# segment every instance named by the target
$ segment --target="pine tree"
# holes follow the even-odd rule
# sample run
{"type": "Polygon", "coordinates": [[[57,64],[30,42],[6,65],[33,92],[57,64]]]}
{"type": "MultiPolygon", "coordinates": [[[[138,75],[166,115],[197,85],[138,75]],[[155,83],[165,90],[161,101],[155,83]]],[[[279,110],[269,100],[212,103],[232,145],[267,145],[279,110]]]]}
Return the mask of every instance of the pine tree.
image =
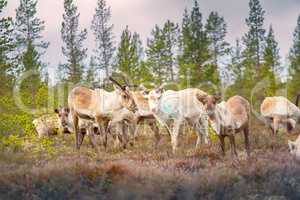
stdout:
{"type": "Polygon", "coordinates": [[[270,26],[269,31],[266,38],[266,45],[264,51],[264,66],[266,67],[264,72],[268,71],[273,73],[275,74],[279,72],[280,60],[279,50],[278,43],[275,39],[274,31],[272,27],[273,26],[270,26]]]}
{"type": "MultiPolygon", "coordinates": [[[[248,31],[243,38],[243,42],[246,48],[245,49],[243,53],[243,54],[245,58],[245,64],[248,68],[252,68],[252,70],[256,70],[256,72],[260,72],[260,67],[263,57],[265,38],[265,29],[263,28],[264,22],[264,18],[265,12],[261,6],[259,0],[250,0],[249,4],[250,10],[249,16],[246,20],[246,24],[247,24],[249,30],[248,31]]],[[[258,74],[260,73],[255,73],[258,74]]]]}
{"type": "Polygon", "coordinates": [[[101,70],[105,70],[106,79],[107,78],[108,78],[112,70],[111,65],[112,67],[112,59],[115,49],[113,41],[113,25],[109,22],[111,18],[111,8],[106,5],[106,1],[104,0],[98,0],[97,3],[97,8],[96,8],[91,27],[95,36],[96,48],[94,51],[95,55],[95,61],[97,65],[97,69],[101,70]]]}
{"type": "Polygon", "coordinates": [[[165,58],[165,45],[164,36],[161,29],[160,29],[158,25],[156,25],[154,29],[151,32],[151,38],[148,39],[147,44],[146,55],[147,53],[147,65],[151,71],[153,76],[153,77],[157,83],[161,83],[168,80],[168,75],[167,77],[168,70],[168,66],[164,65],[166,64],[163,59],[165,58]]]}
{"type": "Polygon", "coordinates": [[[95,84],[95,74],[96,68],[97,66],[95,61],[95,57],[91,56],[88,69],[87,69],[85,81],[88,84],[93,84],[91,85],[95,84]]]}
{"type": "Polygon", "coordinates": [[[277,86],[276,80],[276,76],[279,72],[280,60],[278,44],[275,38],[274,32],[272,26],[270,26],[269,31],[266,38],[266,44],[264,52],[264,62],[262,66],[262,70],[261,74],[262,78],[266,78],[269,80],[270,84],[268,88],[267,89],[267,95],[270,96],[274,96],[276,92],[277,86]]]}
{"type": "Polygon", "coordinates": [[[300,14],[297,21],[297,25],[294,31],[293,36],[293,44],[290,50],[289,56],[290,64],[291,62],[290,68],[291,72],[290,72],[291,74],[300,72],[300,14]]]}
{"type": "MultiPolygon", "coordinates": [[[[30,40],[27,49],[22,58],[22,61],[25,71],[30,70],[37,72],[40,70],[40,66],[42,65],[40,59],[40,55],[36,49],[31,41],[30,40]]],[[[22,83],[23,89],[23,90],[28,91],[30,92],[31,96],[31,101],[30,101],[35,108],[37,105],[37,101],[36,96],[41,83],[40,82],[41,78],[39,73],[35,73],[30,76],[30,79],[26,80],[22,83]]]]}
{"type": "Polygon", "coordinates": [[[86,56],[87,49],[83,47],[83,43],[86,39],[87,35],[87,30],[79,30],[79,18],[80,14],[79,14],[76,6],[72,0],[64,0],[64,10],[62,26],[61,31],[61,35],[63,43],[62,50],[64,56],[66,57],[67,61],[65,64],[60,65],[60,71],[63,71],[67,79],[72,82],[75,83],[82,81],[84,69],[83,62],[86,56]]]}
{"type": "MultiPolygon", "coordinates": [[[[13,73],[13,60],[11,55],[14,50],[15,45],[14,44],[14,40],[12,35],[13,31],[13,23],[12,18],[8,17],[9,18],[3,17],[1,18],[0,19],[0,85],[1,89],[0,90],[0,94],[3,96],[10,88],[12,84],[12,77],[8,75],[13,73]]],[[[0,0],[0,14],[1,14],[3,10],[7,5],[7,1],[3,0],[0,0]]]]}
{"type": "Polygon", "coordinates": [[[229,68],[232,73],[232,78],[234,81],[235,82],[240,83],[243,78],[243,74],[244,68],[242,62],[243,62],[242,49],[239,38],[238,40],[237,38],[235,46],[231,49],[231,62],[229,66],[229,68]]]}
{"type": "Polygon", "coordinates": [[[138,78],[139,76],[139,81],[137,82],[138,84],[151,85],[153,82],[153,77],[151,72],[150,71],[149,67],[145,61],[141,61],[140,66],[139,73],[138,78]]]}
{"type": "Polygon", "coordinates": [[[140,37],[136,32],[132,34],[126,25],[126,29],[122,32],[121,39],[118,49],[117,48],[116,62],[115,64],[117,69],[121,72],[127,77],[131,80],[136,81],[140,80],[139,79],[138,74],[139,76],[139,68],[141,60],[142,54],[142,46],[141,42],[140,37]]]}
{"type": "Polygon", "coordinates": [[[151,37],[148,39],[146,52],[148,57],[147,64],[150,69],[151,69],[153,76],[157,83],[165,82],[170,81],[175,81],[175,71],[174,67],[176,63],[176,57],[175,53],[177,45],[178,31],[178,25],[168,20],[161,29],[157,24],[154,28],[151,33],[151,37]]]}
{"type": "Polygon", "coordinates": [[[297,20],[297,24],[293,34],[293,44],[290,50],[289,55],[290,66],[289,69],[290,78],[288,87],[290,95],[293,96],[294,96],[299,93],[300,83],[300,78],[299,80],[300,72],[300,14],[297,20]]]}
{"type": "MultiPolygon", "coordinates": [[[[26,69],[23,62],[22,64],[22,58],[27,52],[27,57],[31,47],[37,50],[39,57],[44,54],[49,45],[49,43],[42,40],[42,33],[45,29],[45,22],[40,19],[36,16],[37,12],[36,5],[37,7],[37,0],[20,0],[20,4],[16,11],[15,29],[16,44],[19,56],[20,54],[19,61],[19,67],[18,71],[21,72],[25,70],[30,70],[29,64],[26,69]]],[[[40,65],[38,69],[35,69],[42,71],[41,67],[44,65],[39,61],[40,65]]],[[[34,58],[30,59],[34,61],[34,58]]]]}
{"type": "Polygon", "coordinates": [[[214,65],[218,66],[219,62],[219,59],[227,53],[228,53],[229,48],[228,50],[229,43],[226,42],[225,39],[227,32],[227,25],[225,22],[224,18],[220,16],[217,12],[211,12],[207,20],[206,26],[205,26],[208,38],[210,42],[210,50],[213,57],[213,61],[214,65]]]}
{"type": "Polygon", "coordinates": [[[164,47],[163,52],[164,50],[163,65],[161,66],[166,66],[167,68],[167,75],[169,75],[168,78],[169,81],[174,81],[175,79],[175,72],[174,68],[176,60],[176,56],[175,53],[177,45],[178,35],[179,31],[178,29],[178,25],[174,23],[169,20],[167,20],[167,21],[164,25],[162,30],[162,34],[164,45],[164,47]]]}
{"type": "Polygon", "coordinates": [[[33,108],[37,108],[38,104],[38,93],[39,89],[42,85],[42,79],[41,79],[43,71],[45,68],[46,64],[42,62],[41,56],[42,57],[49,45],[49,42],[43,41],[42,33],[45,29],[45,22],[37,17],[37,0],[20,0],[20,4],[16,10],[16,17],[14,25],[14,35],[16,43],[17,57],[17,67],[13,70],[15,70],[16,75],[26,72],[30,71],[34,72],[28,79],[23,81],[21,86],[24,97],[23,98],[27,105],[29,105],[33,108]]]}
{"type": "Polygon", "coordinates": [[[183,19],[182,24],[182,29],[180,39],[180,49],[181,55],[179,55],[179,62],[180,70],[179,68],[180,77],[182,85],[186,85],[189,81],[189,84],[194,85],[199,84],[204,77],[204,73],[206,66],[207,62],[211,57],[209,50],[209,41],[205,30],[204,29],[202,21],[202,17],[197,0],[195,0],[194,5],[190,14],[185,10],[183,19]]]}

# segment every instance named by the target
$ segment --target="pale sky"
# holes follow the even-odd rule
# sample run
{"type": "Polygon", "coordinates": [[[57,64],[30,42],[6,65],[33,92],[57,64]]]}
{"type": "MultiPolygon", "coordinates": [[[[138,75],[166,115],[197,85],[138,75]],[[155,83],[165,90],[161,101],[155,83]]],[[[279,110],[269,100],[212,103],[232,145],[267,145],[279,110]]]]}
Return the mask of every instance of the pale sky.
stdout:
{"type": "MultiPolygon", "coordinates": [[[[145,46],[146,40],[155,24],[161,25],[168,19],[180,23],[183,15],[184,8],[192,5],[194,0],[107,0],[107,4],[111,6],[112,12],[112,22],[114,25],[114,32],[116,41],[118,41],[122,30],[128,25],[130,30],[138,32],[141,36],[145,46]]],[[[300,13],[300,0],[261,0],[261,4],[266,11],[265,19],[265,27],[267,30],[271,22],[272,24],[280,47],[282,59],[287,56],[292,40],[292,34],[295,27],[297,18],[300,13]]],[[[64,61],[61,51],[62,42],[61,44],[60,32],[63,10],[63,0],[39,0],[38,5],[38,16],[46,22],[46,30],[43,32],[45,41],[50,41],[50,45],[44,57],[45,61],[50,63],[50,71],[54,71],[60,61],[64,61]]],[[[218,11],[220,15],[224,16],[228,26],[227,41],[233,44],[236,39],[244,35],[246,31],[245,19],[248,15],[248,0],[199,0],[200,7],[205,19],[211,11],[218,11]]],[[[91,51],[94,47],[93,37],[91,33],[90,27],[97,0],[75,0],[80,12],[80,23],[82,28],[87,28],[89,33],[88,38],[85,44],[91,51]]],[[[19,0],[8,0],[8,6],[4,11],[4,16],[15,16],[15,10],[19,4],[19,0]]]]}

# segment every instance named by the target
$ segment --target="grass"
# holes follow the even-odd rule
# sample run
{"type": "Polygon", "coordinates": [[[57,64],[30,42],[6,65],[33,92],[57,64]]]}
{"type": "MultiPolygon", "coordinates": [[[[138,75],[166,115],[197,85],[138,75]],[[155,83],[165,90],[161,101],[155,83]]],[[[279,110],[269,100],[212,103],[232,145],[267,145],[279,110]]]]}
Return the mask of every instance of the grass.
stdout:
{"type": "Polygon", "coordinates": [[[153,135],[141,135],[135,145],[125,150],[117,150],[111,147],[105,151],[102,147],[97,154],[90,146],[86,140],[79,153],[73,149],[73,136],[69,135],[65,138],[59,136],[51,139],[52,148],[51,153],[45,150],[38,154],[31,152],[31,148],[21,151],[3,151],[0,156],[0,199],[143,199],[168,199],[172,200],[191,199],[247,199],[251,200],[288,199],[300,199],[300,165],[288,154],[287,139],[295,139],[298,134],[287,135],[281,134],[274,138],[270,138],[270,134],[261,124],[253,122],[251,132],[251,142],[252,152],[249,160],[245,155],[242,135],[237,137],[237,141],[240,164],[236,166],[231,163],[228,141],[226,141],[226,157],[220,157],[218,141],[214,141],[210,146],[202,145],[199,150],[194,151],[195,135],[191,134],[186,134],[180,137],[179,153],[175,155],[171,154],[170,138],[164,135],[157,150],[153,148],[153,135]]]}

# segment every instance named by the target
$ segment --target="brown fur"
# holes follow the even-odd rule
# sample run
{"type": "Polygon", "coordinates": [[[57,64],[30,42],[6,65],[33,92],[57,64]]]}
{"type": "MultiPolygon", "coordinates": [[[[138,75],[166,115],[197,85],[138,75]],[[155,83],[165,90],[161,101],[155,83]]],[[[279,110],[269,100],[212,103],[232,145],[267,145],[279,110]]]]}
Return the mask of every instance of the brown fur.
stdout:
{"type": "Polygon", "coordinates": [[[231,113],[234,119],[235,120],[240,122],[246,125],[248,123],[249,119],[250,109],[250,105],[248,101],[242,97],[240,96],[234,96],[227,100],[226,104],[229,112],[231,113]]]}
{"type": "Polygon", "coordinates": [[[75,104],[80,108],[88,108],[90,106],[92,99],[92,91],[90,89],[82,87],[78,88],[74,91],[74,104],[75,104]]]}
{"type": "Polygon", "coordinates": [[[145,110],[149,110],[149,106],[148,101],[143,95],[140,91],[134,91],[136,92],[132,92],[132,94],[135,100],[136,104],[145,110]]]}
{"type": "Polygon", "coordinates": [[[73,126],[75,130],[75,143],[77,149],[79,149],[83,138],[78,129],[78,118],[91,119],[98,123],[99,132],[105,134],[105,140],[104,144],[106,147],[107,139],[107,128],[109,115],[116,110],[122,109],[124,107],[130,110],[135,111],[136,105],[132,96],[130,92],[127,88],[116,88],[116,91],[112,92],[107,92],[102,89],[92,90],[88,88],[82,87],[75,87],[70,93],[68,98],[68,102],[69,106],[72,116],[73,122],[73,126]],[[104,107],[106,105],[109,107],[104,107]]]}
{"type": "MultiPolygon", "coordinates": [[[[235,134],[243,131],[244,133],[246,150],[248,155],[250,155],[249,132],[250,103],[247,100],[240,96],[233,96],[227,100],[226,105],[226,112],[230,112],[231,120],[235,123],[241,124],[238,129],[234,129],[220,125],[220,132],[218,134],[223,155],[225,154],[225,144],[224,139],[227,135],[230,140],[231,153],[233,157],[237,157],[237,154],[235,140],[235,134]]],[[[207,111],[211,121],[216,122],[217,119],[216,108],[218,97],[209,95],[197,95],[198,100],[203,103],[206,111],[207,111]]]]}

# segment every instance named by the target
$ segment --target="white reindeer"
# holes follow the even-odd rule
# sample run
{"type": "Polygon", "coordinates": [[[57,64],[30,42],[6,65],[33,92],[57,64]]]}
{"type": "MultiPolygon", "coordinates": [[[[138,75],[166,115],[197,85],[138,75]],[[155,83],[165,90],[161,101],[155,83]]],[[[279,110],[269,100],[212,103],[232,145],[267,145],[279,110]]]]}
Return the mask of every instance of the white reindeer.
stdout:
{"type": "Polygon", "coordinates": [[[300,161],[300,134],[297,139],[295,140],[297,141],[292,141],[288,140],[288,144],[290,152],[292,155],[293,156],[297,159],[296,160],[300,161]]]}
{"type": "Polygon", "coordinates": [[[292,131],[294,129],[300,118],[300,109],[286,98],[281,96],[277,96],[279,97],[269,97],[265,98],[261,105],[260,110],[266,124],[271,128],[273,135],[276,135],[280,126],[286,128],[288,132],[292,131]]]}
{"type": "Polygon", "coordinates": [[[198,134],[198,138],[197,140],[196,147],[198,147],[201,142],[201,134],[205,135],[205,143],[208,143],[208,126],[207,115],[203,109],[203,104],[196,99],[197,94],[207,94],[199,89],[194,89],[192,88],[179,91],[168,90],[164,92],[163,87],[165,86],[163,85],[149,92],[149,95],[147,95],[150,110],[158,121],[164,126],[167,127],[171,137],[171,140],[173,153],[175,153],[177,149],[179,131],[181,126],[185,121],[195,128],[198,134]]]}

